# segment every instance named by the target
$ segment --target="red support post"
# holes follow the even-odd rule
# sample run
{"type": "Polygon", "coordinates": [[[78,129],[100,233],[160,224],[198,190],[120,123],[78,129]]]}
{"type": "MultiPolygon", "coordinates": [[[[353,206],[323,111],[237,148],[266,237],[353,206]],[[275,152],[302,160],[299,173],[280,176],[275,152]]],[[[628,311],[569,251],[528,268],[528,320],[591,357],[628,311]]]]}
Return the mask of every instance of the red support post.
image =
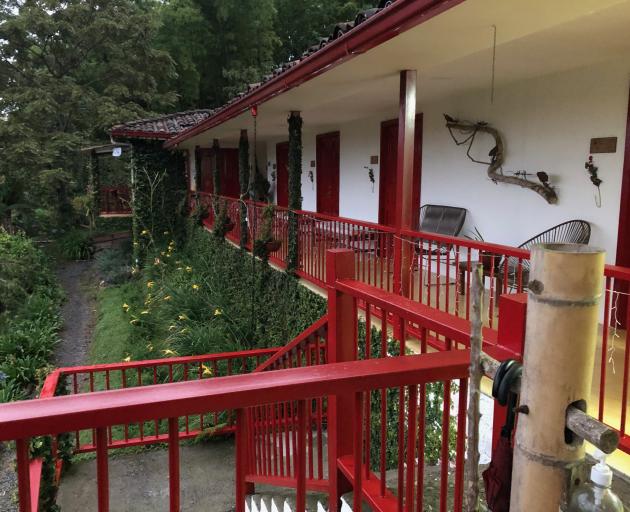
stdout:
{"type": "Polygon", "coordinates": [[[29,456],[29,439],[17,439],[16,444],[17,472],[18,480],[19,508],[19,512],[31,512],[31,498],[30,479],[29,456]]]}
{"type": "Polygon", "coordinates": [[[96,428],[96,444],[97,466],[97,485],[98,507],[99,512],[109,512],[109,488],[108,465],[107,427],[96,428]]]}
{"type": "Polygon", "coordinates": [[[169,490],[170,512],[180,512],[180,484],[179,441],[179,426],[177,417],[170,417],[168,421],[169,453],[168,451],[169,465],[169,490]]]}
{"type": "Polygon", "coordinates": [[[249,451],[250,435],[254,434],[249,432],[249,425],[245,408],[236,410],[236,429],[235,434],[236,456],[236,504],[235,508],[236,512],[245,512],[245,499],[247,495],[254,494],[254,485],[245,481],[249,470],[249,451]]]}
{"type": "MultiPolygon", "coordinates": [[[[354,251],[347,249],[330,249],[326,255],[326,282],[328,297],[328,314],[329,322],[327,352],[327,359],[329,363],[352,361],[356,359],[357,343],[357,300],[336,290],[337,279],[352,279],[354,275],[354,251]]],[[[345,415],[354,410],[354,395],[334,395],[329,398],[328,413],[328,448],[329,456],[330,512],[339,512],[341,504],[340,500],[342,495],[353,488],[338,468],[337,461],[340,457],[352,454],[354,447],[353,424],[345,415]]]]}
{"type": "Polygon", "coordinates": [[[413,228],[413,178],[416,102],[417,70],[402,70],[400,74],[400,84],[398,130],[397,164],[396,169],[396,221],[397,235],[394,242],[394,293],[400,294],[407,297],[409,293],[409,280],[412,248],[402,240],[400,230],[408,230],[413,228]]]}

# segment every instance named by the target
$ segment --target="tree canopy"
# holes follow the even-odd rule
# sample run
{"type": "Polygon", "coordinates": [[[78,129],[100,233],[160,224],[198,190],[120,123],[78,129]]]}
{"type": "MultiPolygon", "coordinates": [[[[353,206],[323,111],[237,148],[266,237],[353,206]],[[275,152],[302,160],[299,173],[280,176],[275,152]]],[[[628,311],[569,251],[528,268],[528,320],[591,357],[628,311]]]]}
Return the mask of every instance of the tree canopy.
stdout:
{"type": "Polygon", "coordinates": [[[0,219],[20,219],[16,213],[27,209],[58,220],[71,218],[67,197],[85,186],[79,148],[108,139],[107,130],[114,124],[169,111],[220,106],[249,83],[257,82],[274,67],[299,55],[320,36],[329,35],[335,22],[353,19],[358,10],[372,6],[374,2],[366,0],[4,0],[0,6],[0,219]]]}

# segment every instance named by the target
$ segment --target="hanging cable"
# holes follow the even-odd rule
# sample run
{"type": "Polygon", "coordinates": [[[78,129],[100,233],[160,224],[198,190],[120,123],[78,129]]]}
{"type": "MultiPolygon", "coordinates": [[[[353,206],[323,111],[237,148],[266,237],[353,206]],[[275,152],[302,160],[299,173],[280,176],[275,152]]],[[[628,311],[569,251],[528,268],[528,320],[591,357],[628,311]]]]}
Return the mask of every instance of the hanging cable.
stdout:
{"type": "Polygon", "coordinates": [[[492,57],[491,80],[491,94],[490,98],[491,104],[494,104],[495,88],[495,83],[496,61],[496,56],[497,34],[497,29],[496,25],[492,25],[493,33],[493,42],[492,57]]]}

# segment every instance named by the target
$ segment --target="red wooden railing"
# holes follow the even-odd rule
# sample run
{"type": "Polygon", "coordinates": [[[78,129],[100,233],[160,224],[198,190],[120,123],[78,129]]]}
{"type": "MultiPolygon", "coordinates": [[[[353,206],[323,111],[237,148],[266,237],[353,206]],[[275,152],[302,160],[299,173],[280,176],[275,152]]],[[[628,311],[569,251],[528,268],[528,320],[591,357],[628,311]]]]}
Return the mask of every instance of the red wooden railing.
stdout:
{"type": "MultiPolygon", "coordinates": [[[[500,296],[524,292],[529,278],[529,251],[508,246],[425,232],[403,230],[399,232],[386,226],[311,212],[297,211],[299,231],[299,276],[318,285],[325,286],[327,249],[346,248],[354,252],[354,278],[387,291],[395,292],[438,311],[457,318],[468,319],[470,312],[470,273],[473,263],[481,261],[484,266],[486,293],[484,316],[487,340],[493,344],[498,338],[499,324],[498,320],[500,296]],[[409,264],[400,270],[401,276],[395,274],[394,247],[397,238],[401,242],[409,264]],[[398,277],[401,284],[394,290],[398,277]]],[[[626,307],[630,285],[630,269],[606,265],[604,284],[599,362],[594,379],[597,383],[592,403],[593,410],[597,409],[600,419],[621,433],[621,449],[630,454],[628,395],[630,388],[630,342],[625,330],[630,323],[630,308],[626,307]]],[[[238,242],[238,200],[227,198],[237,228],[227,236],[233,241],[238,242]]],[[[278,208],[278,236],[285,236],[288,211],[278,208]]],[[[440,337],[428,333],[428,345],[444,344],[440,337]]],[[[285,250],[272,261],[283,267],[285,250]]],[[[417,338],[421,332],[410,325],[417,338]]],[[[207,220],[206,226],[212,228],[212,220],[207,220]]],[[[283,249],[287,242],[283,239],[283,249]]]]}
{"type": "Polygon", "coordinates": [[[129,187],[118,186],[116,187],[101,187],[100,192],[100,214],[127,214],[131,213],[131,197],[129,187]]]}
{"type": "MultiPolygon", "coordinates": [[[[109,428],[121,424],[151,422],[158,410],[168,424],[168,434],[165,440],[169,446],[169,502],[171,511],[180,511],[179,435],[177,426],[183,418],[206,411],[211,413],[229,409],[236,409],[237,427],[236,511],[243,511],[246,488],[246,476],[251,455],[246,419],[249,408],[267,404],[279,404],[295,401],[299,403],[295,419],[295,435],[297,510],[304,511],[307,468],[305,454],[307,450],[306,412],[310,400],[322,397],[337,399],[342,396],[352,396],[357,410],[363,393],[380,388],[406,388],[405,394],[413,399],[416,386],[436,381],[460,379],[464,387],[469,355],[463,351],[401,358],[390,358],[386,364],[378,360],[291,369],[217,378],[212,383],[202,380],[163,384],[5,404],[0,407],[0,441],[16,440],[21,512],[32,512],[28,465],[28,448],[30,437],[56,435],[69,431],[96,430],[96,439],[98,512],[109,511],[110,494],[107,441],[109,428]]],[[[365,470],[361,445],[354,443],[355,449],[334,462],[342,472],[357,467],[346,479],[369,502],[379,503],[368,486],[363,484],[365,470]]],[[[360,439],[361,414],[353,423],[345,422],[348,429],[356,428],[360,439]]],[[[405,498],[416,490],[406,487],[405,498]]],[[[414,456],[407,454],[407,461],[414,456]]],[[[411,443],[409,449],[415,449],[411,443]]]]}

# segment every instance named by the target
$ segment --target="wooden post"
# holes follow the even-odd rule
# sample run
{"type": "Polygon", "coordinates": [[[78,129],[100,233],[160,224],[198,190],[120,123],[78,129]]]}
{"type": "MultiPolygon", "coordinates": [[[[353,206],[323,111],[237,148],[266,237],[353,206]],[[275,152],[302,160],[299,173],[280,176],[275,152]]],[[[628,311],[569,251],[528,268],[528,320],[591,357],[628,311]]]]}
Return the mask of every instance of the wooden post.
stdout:
{"type": "Polygon", "coordinates": [[[579,439],[566,430],[567,410],[573,404],[586,404],[590,395],[596,345],[604,263],[604,252],[581,245],[563,244],[543,244],[532,249],[527,322],[520,404],[528,407],[528,414],[519,414],[515,444],[510,511],[515,512],[557,510],[564,506],[570,486],[572,471],[577,468],[584,457],[584,447],[579,439]]]}
{"type": "MultiPolygon", "coordinates": [[[[335,285],[337,279],[354,278],[354,252],[348,249],[332,249],[327,251],[326,266],[326,282],[328,297],[328,337],[327,342],[328,362],[332,363],[337,362],[352,361],[356,359],[357,315],[357,303],[353,297],[337,292],[335,285]]],[[[352,489],[344,475],[338,470],[337,463],[338,458],[353,453],[353,421],[347,416],[354,407],[354,394],[331,396],[328,403],[328,454],[330,498],[329,500],[330,512],[339,512],[341,496],[352,489]]]]}
{"type": "Polygon", "coordinates": [[[467,448],[464,497],[464,512],[477,512],[479,505],[479,433],[481,380],[483,371],[481,363],[482,349],[482,329],[483,325],[482,318],[484,289],[483,280],[483,268],[482,264],[477,264],[472,273],[472,310],[471,314],[470,363],[469,373],[467,425],[467,448]]]}
{"type": "MultiPolygon", "coordinates": [[[[400,74],[400,83],[396,179],[396,226],[398,230],[405,229],[413,229],[413,173],[416,106],[416,94],[417,72],[413,70],[402,70],[400,74]]],[[[394,292],[407,297],[409,293],[409,273],[412,252],[410,244],[403,244],[399,232],[394,243],[394,292]]]]}

